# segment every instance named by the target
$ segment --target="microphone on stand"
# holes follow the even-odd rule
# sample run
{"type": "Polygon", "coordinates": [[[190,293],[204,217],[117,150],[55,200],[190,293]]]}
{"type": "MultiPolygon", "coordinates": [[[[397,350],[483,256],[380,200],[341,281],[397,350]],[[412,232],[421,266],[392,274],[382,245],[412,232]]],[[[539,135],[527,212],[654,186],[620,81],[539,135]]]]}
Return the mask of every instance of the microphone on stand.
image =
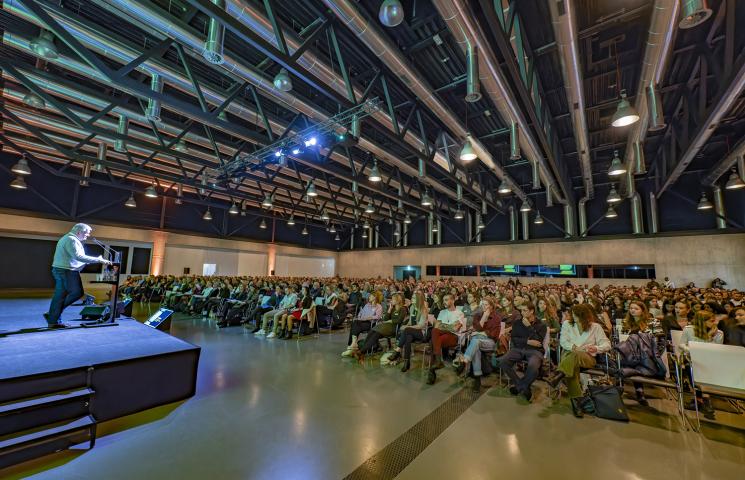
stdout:
{"type": "Polygon", "coordinates": [[[105,245],[99,241],[94,237],[90,237],[90,238],[94,243],[103,248],[104,252],[108,254],[110,258],[115,259],[118,252],[115,251],[110,249],[105,245]]]}

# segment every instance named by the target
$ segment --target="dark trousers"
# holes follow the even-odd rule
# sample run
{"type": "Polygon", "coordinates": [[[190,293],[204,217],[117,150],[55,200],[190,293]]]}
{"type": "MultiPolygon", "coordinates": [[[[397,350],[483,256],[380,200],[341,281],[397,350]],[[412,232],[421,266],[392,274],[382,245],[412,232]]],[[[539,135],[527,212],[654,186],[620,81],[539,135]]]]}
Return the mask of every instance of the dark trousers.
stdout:
{"type": "Polygon", "coordinates": [[[366,332],[371,329],[371,321],[358,320],[352,322],[348,339],[348,345],[351,345],[353,335],[358,337],[360,333],[366,332]]]}
{"type": "Polygon", "coordinates": [[[55,291],[49,307],[49,314],[48,323],[51,325],[58,323],[62,312],[66,307],[76,302],[83,294],[83,288],[80,273],[76,271],[53,267],[52,274],[55,280],[55,291]]]}
{"type": "Polygon", "coordinates": [[[422,342],[426,341],[425,333],[423,329],[411,328],[404,328],[399,332],[398,344],[403,350],[403,359],[410,359],[411,355],[412,343],[417,342],[422,342]]]}
{"type": "Polygon", "coordinates": [[[543,361],[543,354],[540,350],[530,349],[511,348],[505,355],[501,357],[499,364],[500,368],[510,379],[513,385],[520,391],[528,391],[533,382],[538,378],[543,361]],[[523,377],[519,378],[514,368],[515,363],[526,360],[527,366],[523,377]]]}
{"type": "Polygon", "coordinates": [[[368,353],[373,353],[379,344],[379,339],[384,337],[380,333],[372,329],[365,338],[364,344],[360,349],[361,353],[370,354],[368,353]]]}

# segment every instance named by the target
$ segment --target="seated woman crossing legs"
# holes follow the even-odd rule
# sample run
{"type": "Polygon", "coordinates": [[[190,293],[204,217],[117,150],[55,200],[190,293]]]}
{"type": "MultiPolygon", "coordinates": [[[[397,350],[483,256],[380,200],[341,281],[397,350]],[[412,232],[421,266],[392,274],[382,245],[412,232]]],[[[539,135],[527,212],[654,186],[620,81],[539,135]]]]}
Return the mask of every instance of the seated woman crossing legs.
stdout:
{"type": "Polygon", "coordinates": [[[484,299],[483,312],[480,317],[474,320],[473,324],[474,332],[468,342],[468,345],[464,353],[464,362],[459,366],[460,372],[463,376],[467,375],[472,366],[474,379],[473,388],[476,392],[480,390],[482,373],[481,364],[481,352],[487,352],[494,351],[496,347],[496,342],[499,338],[500,328],[502,317],[497,313],[496,300],[492,297],[488,297],[484,299]]]}
{"type": "Polygon", "coordinates": [[[375,325],[365,339],[362,347],[352,353],[359,361],[363,361],[366,354],[369,354],[374,352],[380,338],[388,338],[394,336],[398,325],[402,324],[408,313],[407,309],[403,304],[404,302],[403,295],[399,293],[394,293],[390,299],[388,308],[386,312],[382,317],[382,321],[375,325]]]}
{"type": "Polygon", "coordinates": [[[389,361],[394,361],[401,357],[402,351],[404,361],[401,370],[403,372],[410,370],[411,346],[413,342],[428,342],[427,333],[429,309],[423,291],[415,291],[411,303],[409,319],[408,324],[402,327],[399,332],[397,346],[393,354],[389,357],[389,361]]]}
{"type": "Polygon", "coordinates": [[[560,338],[560,343],[563,350],[561,359],[557,371],[548,381],[551,386],[556,387],[562,379],[567,387],[574,415],[579,418],[585,416],[578,401],[583,394],[580,382],[580,368],[593,368],[596,364],[596,355],[609,352],[611,345],[600,324],[596,323],[594,313],[588,305],[584,304],[573,305],[571,312],[571,319],[563,323],[560,338]]]}
{"type": "Polygon", "coordinates": [[[512,346],[506,354],[500,358],[499,367],[509,378],[511,382],[510,393],[514,395],[522,395],[526,400],[530,401],[532,397],[531,385],[538,378],[543,361],[544,353],[543,342],[546,336],[547,330],[546,324],[538,320],[535,315],[535,305],[530,302],[525,302],[519,306],[523,318],[512,323],[511,338],[512,346]],[[524,375],[520,378],[514,368],[515,364],[522,361],[527,361],[527,366],[524,375]]]}
{"type": "Polygon", "coordinates": [[[379,321],[382,316],[382,304],[381,306],[382,294],[380,291],[375,291],[368,296],[367,302],[358,315],[352,322],[349,334],[348,345],[347,349],[342,354],[343,357],[347,357],[352,356],[355,350],[358,350],[358,338],[361,333],[369,331],[372,327],[373,322],[379,321]]]}

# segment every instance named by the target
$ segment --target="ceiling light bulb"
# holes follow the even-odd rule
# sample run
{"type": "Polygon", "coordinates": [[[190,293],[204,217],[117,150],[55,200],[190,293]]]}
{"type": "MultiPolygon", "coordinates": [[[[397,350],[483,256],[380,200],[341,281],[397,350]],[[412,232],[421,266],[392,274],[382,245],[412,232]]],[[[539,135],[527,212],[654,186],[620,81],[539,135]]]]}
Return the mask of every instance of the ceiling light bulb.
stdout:
{"type": "Polygon", "coordinates": [[[263,201],[262,202],[262,206],[265,208],[271,208],[273,204],[272,201],[271,195],[265,195],[265,197],[263,201]]]}
{"type": "Polygon", "coordinates": [[[477,229],[479,230],[483,230],[486,227],[482,220],[481,219],[477,225],[477,229]]]}
{"type": "Polygon", "coordinates": [[[617,127],[622,127],[630,125],[638,121],[639,120],[639,116],[635,109],[630,104],[627,98],[626,91],[621,89],[620,98],[616,111],[613,115],[611,121],[612,126],[617,127]]]}
{"type": "Polygon", "coordinates": [[[338,233],[336,233],[335,237],[335,241],[340,241],[340,237],[338,233]]]}
{"type": "Polygon", "coordinates": [[[322,221],[328,221],[331,219],[326,211],[323,211],[320,218],[321,218],[322,221]]]}
{"type": "Polygon", "coordinates": [[[332,224],[330,227],[329,232],[332,233],[336,233],[336,230],[334,225],[332,224]]]}

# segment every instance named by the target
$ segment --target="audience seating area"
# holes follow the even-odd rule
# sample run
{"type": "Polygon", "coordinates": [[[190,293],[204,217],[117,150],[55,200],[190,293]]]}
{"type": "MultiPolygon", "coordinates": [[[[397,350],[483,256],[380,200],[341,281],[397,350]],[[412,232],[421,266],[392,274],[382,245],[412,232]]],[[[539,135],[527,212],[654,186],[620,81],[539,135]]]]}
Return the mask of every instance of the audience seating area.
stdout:
{"type": "Polygon", "coordinates": [[[394,281],[389,279],[244,277],[149,276],[127,278],[120,292],[138,302],[155,302],[181,313],[213,321],[218,328],[241,327],[258,338],[298,341],[318,337],[323,332],[342,332],[348,336],[347,348],[341,356],[362,363],[379,361],[381,368],[396,366],[406,375],[416,358],[427,384],[439,381],[467,382],[476,392],[482,388],[481,379],[493,374],[498,385],[530,402],[542,387],[553,402],[567,396],[578,419],[590,412],[602,416],[598,402],[588,391],[590,385],[619,387],[615,391],[644,408],[651,408],[644,388],[663,389],[662,399],[678,412],[682,427],[701,430],[701,415],[710,421],[718,419],[711,397],[723,398],[732,413],[745,414],[745,303],[742,292],[720,288],[674,287],[671,281],[652,281],[643,287],[540,284],[490,280],[464,282],[451,279],[394,281]],[[452,368],[455,375],[443,374],[442,368],[452,368]]]}

